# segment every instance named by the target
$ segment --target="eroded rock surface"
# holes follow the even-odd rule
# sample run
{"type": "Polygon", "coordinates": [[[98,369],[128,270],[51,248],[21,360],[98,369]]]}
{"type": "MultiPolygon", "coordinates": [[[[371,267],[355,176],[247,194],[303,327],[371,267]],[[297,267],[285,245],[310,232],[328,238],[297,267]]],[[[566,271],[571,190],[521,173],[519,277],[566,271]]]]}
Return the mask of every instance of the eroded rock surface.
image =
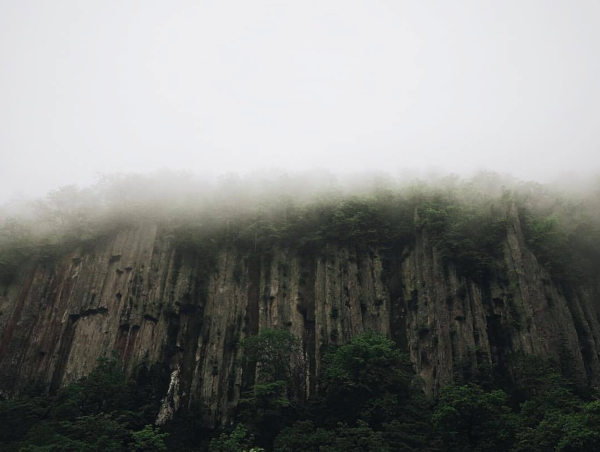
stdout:
{"type": "Polygon", "coordinates": [[[343,343],[364,330],[375,330],[391,336],[410,356],[430,395],[452,380],[453,374],[486,362],[501,363],[514,351],[551,356],[572,366],[581,379],[596,385],[600,383],[598,304],[598,291],[585,286],[568,295],[561,292],[524,244],[517,214],[511,211],[503,255],[495,275],[483,284],[458,275],[452,265],[445,265],[423,232],[417,231],[414,246],[390,257],[379,250],[359,252],[330,244],[319,256],[307,257],[286,248],[267,254],[243,253],[235,248],[222,249],[209,269],[202,254],[179,252],[155,224],[123,231],[97,244],[93,250],[75,250],[52,267],[33,265],[23,269],[15,283],[0,290],[0,392],[13,394],[32,379],[40,380],[53,390],[92,371],[98,357],[116,352],[129,372],[142,361],[168,364],[172,379],[159,418],[164,422],[178,409],[199,401],[206,407],[208,425],[228,421],[239,399],[241,388],[251,380],[241,361],[240,340],[265,328],[283,328],[301,338],[307,393],[314,392],[323,345],[343,343]]]}

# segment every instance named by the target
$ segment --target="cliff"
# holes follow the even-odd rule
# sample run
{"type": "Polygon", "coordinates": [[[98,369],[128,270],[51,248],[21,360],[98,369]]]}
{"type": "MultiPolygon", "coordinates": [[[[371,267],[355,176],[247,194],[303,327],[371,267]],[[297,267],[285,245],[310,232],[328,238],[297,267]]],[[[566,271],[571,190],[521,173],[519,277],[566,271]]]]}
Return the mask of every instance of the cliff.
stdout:
{"type": "Polygon", "coordinates": [[[600,385],[598,291],[591,287],[579,287],[564,293],[525,245],[518,216],[514,208],[507,213],[508,225],[495,273],[482,281],[460,273],[442,258],[424,230],[415,229],[414,244],[402,250],[371,249],[363,252],[329,243],[319,254],[303,254],[281,246],[268,253],[247,252],[230,245],[212,256],[182,251],[173,245],[173,238],[155,224],[125,229],[102,240],[89,249],[74,249],[53,265],[30,264],[21,269],[16,280],[0,290],[0,392],[12,395],[32,380],[42,381],[53,390],[92,371],[99,356],[116,352],[129,372],[140,362],[167,364],[172,375],[159,418],[164,422],[176,410],[199,401],[207,408],[206,423],[216,424],[230,419],[243,387],[252,380],[252,369],[243,366],[239,341],[266,328],[284,328],[300,338],[306,367],[306,392],[314,392],[323,345],[343,343],[361,331],[372,329],[390,335],[410,356],[428,393],[433,395],[457,373],[472,370],[480,363],[502,364],[512,352],[521,352],[555,358],[584,382],[600,385]]]}

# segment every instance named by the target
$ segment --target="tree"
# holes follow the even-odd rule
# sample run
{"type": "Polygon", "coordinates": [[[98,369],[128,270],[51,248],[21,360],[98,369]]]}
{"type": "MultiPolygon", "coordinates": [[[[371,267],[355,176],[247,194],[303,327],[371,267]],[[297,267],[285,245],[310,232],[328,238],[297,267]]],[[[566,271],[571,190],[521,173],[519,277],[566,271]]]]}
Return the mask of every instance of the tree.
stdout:
{"type": "Polygon", "coordinates": [[[61,396],[66,399],[65,404],[70,405],[82,415],[93,415],[118,411],[124,411],[132,407],[134,403],[133,396],[134,387],[119,364],[118,359],[114,356],[110,358],[104,357],[99,358],[97,366],[90,374],[65,388],[61,396]]]}
{"type": "Polygon", "coordinates": [[[283,429],[276,438],[274,444],[274,452],[320,452],[322,446],[329,445],[334,442],[335,435],[333,431],[328,430],[321,428],[316,428],[312,421],[301,420],[293,424],[293,426],[283,429]]]}
{"type": "Polygon", "coordinates": [[[299,340],[290,333],[282,330],[272,330],[268,329],[255,336],[247,338],[241,343],[246,363],[256,370],[256,381],[249,391],[244,394],[240,401],[241,418],[251,429],[260,444],[268,446],[277,434],[286,424],[288,418],[292,416],[295,401],[300,388],[295,384],[300,380],[296,377],[302,373],[302,366],[294,363],[294,356],[299,362],[299,340]]]}
{"type": "Polygon", "coordinates": [[[141,430],[132,434],[134,442],[132,451],[139,452],[165,452],[167,449],[163,440],[169,435],[165,433],[160,433],[159,429],[151,425],[147,425],[141,430]]]}
{"type": "Polygon", "coordinates": [[[345,424],[340,424],[334,429],[317,428],[311,421],[299,421],[289,428],[284,429],[276,438],[274,452],[391,452],[392,450],[383,433],[373,430],[367,423],[359,421],[356,426],[349,426],[345,424]]]}
{"type": "Polygon", "coordinates": [[[340,424],[337,429],[333,444],[329,445],[325,445],[319,450],[322,452],[392,452],[389,446],[385,441],[383,433],[375,431],[365,422],[359,421],[356,427],[351,427],[345,424],[340,424]]]}
{"type": "Polygon", "coordinates": [[[214,438],[210,443],[209,452],[242,452],[254,449],[253,447],[254,437],[249,432],[243,424],[238,424],[230,434],[221,434],[218,438],[214,438]]]}
{"type": "Polygon", "coordinates": [[[265,329],[255,336],[248,337],[242,341],[241,346],[243,348],[245,360],[256,366],[258,376],[256,381],[267,382],[284,381],[291,384],[294,377],[294,372],[299,370],[294,364],[293,357],[297,357],[299,350],[299,340],[292,334],[283,330],[269,329],[265,329]]]}
{"type": "Polygon", "coordinates": [[[393,418],[409,400],[411,396],[413,370],[409,359],[398,350],[392,341],[376,333],[368,332],[357,336],[349,343],[341,346],[328,357],[323,377],[323,386],[324,400],[330,421],[352,423],[362,419],[372,425],[378,425],[393,418]]]}
{"type": "Polygon", "coordinates": [[[445,388],[440,395],[440,399],[433,416],[433,422],[448,450],[453,451],[487,451],[492,452],[509,449],[513,441],[515,426],[515,418],[508,404],[508,396],[501,390],[495,390],[487,393],[474,383],[469,385],[459,386],[452,385],[445,388]]]}

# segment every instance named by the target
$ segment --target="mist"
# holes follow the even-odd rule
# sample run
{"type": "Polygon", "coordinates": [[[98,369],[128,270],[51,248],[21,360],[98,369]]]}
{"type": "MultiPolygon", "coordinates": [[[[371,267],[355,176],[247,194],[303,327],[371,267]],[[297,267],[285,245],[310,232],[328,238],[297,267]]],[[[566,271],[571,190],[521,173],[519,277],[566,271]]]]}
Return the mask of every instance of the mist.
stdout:
{"type": "Polygon", "coordinates": [[[574,181],[597,174],[600,167],[600,59],[600,4],[595,1],[458,1],[449,3],[423,1],[229,2],[104,1],[91,3],[68,0],[57,2],[7,0],[0,3],[0,202],[17,196],[36,197],[70,183],[88,187],[115,173],[149,173],[162,169],[191,171],[213,181],[232,171],[242,176],[258,172],[302,172],[316,169],[343,175],[364,171],[384,171],[393,177],[404,174],[454,173],[466,178],[482,170],[509,173],[518,178],[546,182],[559,178],[574,181]]]}
{"type": "Polygon", "coordinates": [[[339,451],[600,450],[600,0],[96,0],[0,0],[0,450],[339,451]]]}

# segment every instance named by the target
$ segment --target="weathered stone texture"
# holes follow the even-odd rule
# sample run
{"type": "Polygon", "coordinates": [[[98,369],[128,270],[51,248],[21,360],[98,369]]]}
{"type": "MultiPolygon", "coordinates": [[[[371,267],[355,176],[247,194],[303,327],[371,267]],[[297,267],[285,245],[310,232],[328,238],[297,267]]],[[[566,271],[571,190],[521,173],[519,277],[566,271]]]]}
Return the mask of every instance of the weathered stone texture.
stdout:
{"type": "Polygon", "coordinates": [[[487,362],[501,363],[511,352],[520,351],[568,360],[580,376],[596,385],[600,382],[598,306],[598,288],[584,288],[566,297],[524,245],[517,214],[512,212],[498,274],[483,285],[457,275],[453,267],[444,264],[424,233],[417,231],[414,247],[385,261],[378,249],[363,253],[330,245],[317,257],[307,257],[283,248],[263,256],[245,255],[235,248],[223,249],[208,271],[201,255],[177,253],[169,238],[152,225],[122,231],[88,251],[75,250],[51,268],[41,266],[24,268],[16,282],[0,291],[0,392],[12,394],[32,379],[39,379],[53,389],[89,373],[98,357],[116,352],[129,372],[140,362],[167,362],[173,375],[159,419],[166,420],[178,409],[198,400],[207,407],[207,423],[217,423],[229,419],[240,396],[241,387],[252,379],[244,372],[239,341],[266,328],[284,328],[300,338],[303,350],[301,358],[307,365],[306,392],[314,392],[323,345],[343,343],[364,330],[375,330],[391,336],[410,356],[428,392],[433,395],[452,379],[453,373],[487,362]]]}

